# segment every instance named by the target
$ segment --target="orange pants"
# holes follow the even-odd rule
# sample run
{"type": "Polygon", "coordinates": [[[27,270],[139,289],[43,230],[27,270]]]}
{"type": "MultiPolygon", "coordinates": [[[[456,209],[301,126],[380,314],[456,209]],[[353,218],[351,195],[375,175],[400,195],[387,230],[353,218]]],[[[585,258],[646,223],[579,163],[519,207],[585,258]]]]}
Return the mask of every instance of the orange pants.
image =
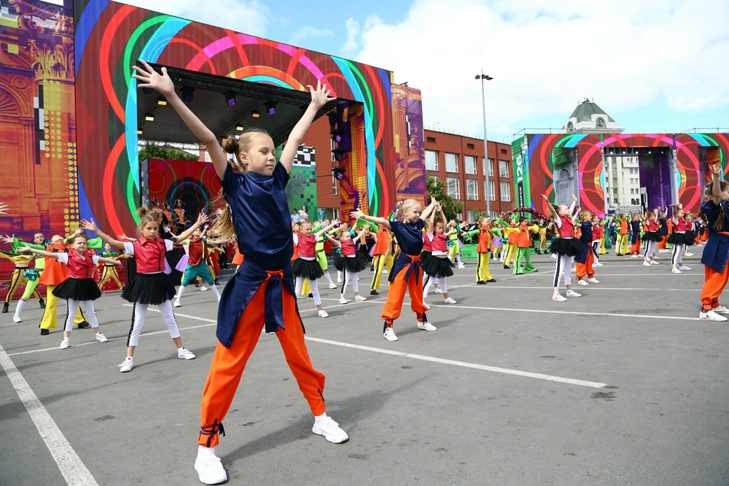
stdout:
{"type": "Polygon", "coordinates": [[[637,241],[631,244],[631,254],[636,254],[634,255],[640,254],[641,241],[639,238],[637,241]]]}
{"type": "Polygon", "coordinates": [[[576,263],[576,275],[579,281],[586,276],[591,279],[594,275],[593,265],[594,255],[591,248],[588,248],[585,263],[576,263]]]}
{"type": "Polygon", "coordinates": [[[723,272],[718,272],[707,265],[705,267],[705,282],[700,294],[701,303],[704,310],[709,310],[719,306],[719,298],[727,284],[729,280],[729,261],[724,267],[723,272]]]}
{"type": "Polygon", "coordinates": [[[666,235],[658,242],[657,247],[659,249],[666,249],[667,245],[668,235],[666,235]]]}
{"type": "MultiPolygon", "coordinates": [[[[238,324],[231,347],[227,348],[218,341],[203,393],[201,404],[201,431],[197,444],[213,448],[219,441],[218,430],[233,400],[247,361],[259,340],[264,324],[264,311],[266,280],[261,285],[247,306],[238,324]]],[[[296,299],[284,288],[283,293],[283,303],[284,329],[279,329],[276,333],[288,364],[314,416],[322,415],[326,409],[323,395],[325,376],[312,366],[305,343],[303,327],[296,310],[296,299]]]]}
{"type": "Polygon", "coordinates": [[[381,316],[389,325],[400,316],[406,290],[408,290],[411,301],[411,309],[419,316],[425,313],[426,309],[423,302],[423,269],[418,267],[417,271],[412,271],[407,281],[405,277],[412,262],[403,268],[396,276],[390,285],[387,296],[387,300],[384,306],[381,316]]]}

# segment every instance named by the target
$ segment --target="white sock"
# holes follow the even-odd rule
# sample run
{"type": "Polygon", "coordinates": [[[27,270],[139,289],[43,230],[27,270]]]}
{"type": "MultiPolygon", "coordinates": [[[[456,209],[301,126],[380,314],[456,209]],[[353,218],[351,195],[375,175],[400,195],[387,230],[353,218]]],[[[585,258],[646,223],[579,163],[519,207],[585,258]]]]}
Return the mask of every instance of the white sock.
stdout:
{"type": "Polygon", "coordinates": [[[218,302],[221,300],[221,295],[219,291],[219,290],[215,284],[213,284],[209,286],[213,291],[216,297],[218,302]]]}
{"type": "Polygon", "coordinates": [[[179,302],[183,293],[185,286],[181,285],[180,285],[178,289],[177,294],[175,300],[179,302]]]}
{"type": "Polygon", "coordinates": [[[22,309],[26,302],[25,300],[21,299],[19,299],[16,305],[15,312],[15,317],[20,318],[22,309]]]}

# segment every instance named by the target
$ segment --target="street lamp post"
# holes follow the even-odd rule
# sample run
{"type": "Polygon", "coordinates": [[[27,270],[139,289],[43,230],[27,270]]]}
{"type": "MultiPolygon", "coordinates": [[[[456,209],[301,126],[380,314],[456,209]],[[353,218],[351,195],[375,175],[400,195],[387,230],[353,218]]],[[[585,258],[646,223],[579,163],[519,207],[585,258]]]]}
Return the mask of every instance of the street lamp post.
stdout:
{"type": "Polygon", "coordinates": [[[481,80],[482,102],[483,130],[484,150],[484,157],[486,173],[485,172],[486,181],[484,194],[486,201],[486,211],[487,215],[491,216],[490,193],[491,193],[490,184],[489,169],[493,170],[488,155],[487,127],[486,122],[485,91],[485,81],[489,81],[494,79],[490,75],[484,74],[482,69],[481,73],[476,75],[474,79],[481,80]]]}

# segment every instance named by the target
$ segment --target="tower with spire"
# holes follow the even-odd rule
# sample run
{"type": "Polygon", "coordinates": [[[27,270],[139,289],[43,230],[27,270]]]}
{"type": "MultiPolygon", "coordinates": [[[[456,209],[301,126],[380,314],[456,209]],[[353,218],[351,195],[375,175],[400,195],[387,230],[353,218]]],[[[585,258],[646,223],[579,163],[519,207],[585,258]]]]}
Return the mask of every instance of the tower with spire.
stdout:
{"type": "Polygon", "coordinates": [[[564,129],[570,132],[601,133],[609,133],[622,132],[623,130],[614,119],[601,108],[591,99],[586,98],[578,104],[564,125],[564,129]]]}

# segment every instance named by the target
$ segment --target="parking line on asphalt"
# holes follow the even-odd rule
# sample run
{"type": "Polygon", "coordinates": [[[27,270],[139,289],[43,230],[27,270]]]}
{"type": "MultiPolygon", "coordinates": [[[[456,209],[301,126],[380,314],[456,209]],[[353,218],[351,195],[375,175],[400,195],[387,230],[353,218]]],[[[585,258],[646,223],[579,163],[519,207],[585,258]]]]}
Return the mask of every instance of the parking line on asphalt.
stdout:
{"type": "Polygon", "coordinates": [[[63,434],[58,426],[34,392],[3,347],[0,344],[0,365],[28,413],[39,434],[49,451],[67,484],[75,486],[99,486],[95,479],[63,434]]]}

